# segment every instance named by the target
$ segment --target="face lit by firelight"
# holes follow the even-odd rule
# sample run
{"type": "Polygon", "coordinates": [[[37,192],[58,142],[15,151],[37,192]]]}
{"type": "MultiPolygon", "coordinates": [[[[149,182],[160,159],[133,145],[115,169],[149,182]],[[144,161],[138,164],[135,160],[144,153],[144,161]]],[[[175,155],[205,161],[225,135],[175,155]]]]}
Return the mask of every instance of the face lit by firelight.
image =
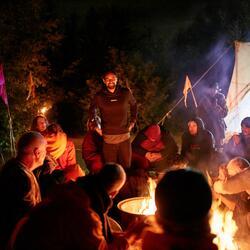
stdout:
{"type": "Polygon", "coordinates": [[[40,117],[37,119],[37,131],[41,132],[45,131],[47,126],[47,123],[45,119],[46,118],[40,117]]]}
{"type": "Polygon", "coordinates": [[[111,72],[109,73],[108,73],[103,77],[103,81],[107,88],[110,92],[114,92],[117,84],[117,78],[115,74],[111,72]]]}
{"type": "Polygon", "coordinates": [[[250,135],[250,128],[246,126],[243,124],[241,127],[243,135],[249,137],[250,135]]]}
{"type": "Polygon", "coordinates": [[[191,121],[189,122],[188,123],[188,129],[190,134],[192,135],[196,135],[198,131],[198,127],[196,123],[197,122],[191,121]]]}

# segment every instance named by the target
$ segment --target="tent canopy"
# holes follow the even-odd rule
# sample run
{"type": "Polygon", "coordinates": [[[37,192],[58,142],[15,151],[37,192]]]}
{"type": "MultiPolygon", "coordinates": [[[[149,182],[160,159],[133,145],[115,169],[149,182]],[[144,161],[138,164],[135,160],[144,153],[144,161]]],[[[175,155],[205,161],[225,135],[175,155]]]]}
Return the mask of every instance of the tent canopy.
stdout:
{"type": "Polygon", "coordinates": [[[235,63],[232,77],[227,96],[227,104],[229,112],[225,120],[227,127],[227,133],[230,134],[241,131],[240,123],[244,117],[250,116],[250,42],[245,43],[236,41],[235,44],[235,63]]]}

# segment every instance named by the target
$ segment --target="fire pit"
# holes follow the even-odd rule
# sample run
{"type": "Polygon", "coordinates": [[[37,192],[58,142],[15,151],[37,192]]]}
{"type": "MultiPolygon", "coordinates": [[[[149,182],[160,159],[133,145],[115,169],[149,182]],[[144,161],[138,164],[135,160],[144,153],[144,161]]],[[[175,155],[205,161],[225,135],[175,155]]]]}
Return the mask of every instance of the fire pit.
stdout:
{"type": "Polygon", "coordinates": [[[134,197],[122,201],[118,203],[118,207],[121,211],[129,214],[141,216],[154,215],[155,211],[155,207],[154,202],[150,197],[134,197]]]}
{"type": "Polygon", "coordinates": [[[118,203],[117,207],[121,212],[121,222],[124,228],[125,228],[132,222],[137,218],[141,218],[156,214],[155,213],[156,208],[155,206],[154,199],[153,201],[151,197],[135,197],[127,199],[126,199],[118,203]]]}

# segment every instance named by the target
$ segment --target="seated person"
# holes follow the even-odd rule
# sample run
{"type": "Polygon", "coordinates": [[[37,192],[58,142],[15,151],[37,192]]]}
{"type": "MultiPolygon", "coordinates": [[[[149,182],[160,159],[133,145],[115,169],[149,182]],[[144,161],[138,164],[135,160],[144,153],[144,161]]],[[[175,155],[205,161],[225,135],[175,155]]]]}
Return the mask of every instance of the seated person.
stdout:
{"type": "Polygon", "coordinates": [[[22,218],[29,210],[41,201],[40,189],[36,178],[32,172],[41,165],[42,165],[46,154],[46,142],[43,136],[39,132],[31,131],[22,135],[17,144],[17,157],[10,160],[2,167],[0,174],[0,198],[1,202],[0,211],[0,247],[4,247],[8,240],[8,238],[18,220],[22,218]]]}
{"type": "Polygon", "coordinates": [[[224,178],[215,182],[214,185],[214,190],[219,193],[226,194],[241,193],[239,192],[246,191],[249,195],[250,193],[250,173],[249,162],[243,158],[239,157],[236,157],[229,162],[227,166],[227,174],[224,174],[224,178]]]}
{"type": "Polygon", "coordinates": [[[48,125],[48,121],[46,117],[42,115],[38,115],[33,119],[31,127],[31,131],[36,131],[42,134],[43,136],[46,132],[46,130],[48,125]]]}
{"type": "Polygon", "coordinates": [[[195,117],[195,118],[189,120],[188,123],[188,127],[187,131],[183,134],[182,138],[181,157],[187,161],[189,166],[195,167],[201,170],[204,170],[204,167],[208,165],[207,164],[215,150],[214,145],[214,138],[211,132],[205,129],[203,121],[199,117],[195,117]]]}
{"type": "Polygon", "coordinates": [[[56,164],[55,169],[58,170],[62,170],[64,173],[66,180],[67,181],[71,180],[75,180],[77,177],[85,175],[84,174],[84,173],[80,166],[77,164],[76,160],[76,156],[75,147],[73,141],[69,140],[66,135],[61,128],[59,124],[53,123],[47,127],[47,129],[45,137],[47,141],[47,154],[49,154],[55,161],[56,159],[56,164]]]}
{"type": "Polygon", "coordinates": [[[213,237],[210,232],[209,219],[209,212],[212,202],[212,196],[210,188],[206,180],[202,174],[188,168],[167,172],[157,185],[155,193],[155,200],[157,209],[156,214],[156,220],[161,229],[162,232],[146,231],[142,240],[142,250],[170,250],[174,249],[189,250],[218,250],[217,246],[213,244],[213,237]]]}
{"type": "Polygon", "coordinates": [[[12,235],[9,250],[56,250],[66,250],[73,249],[82,250],[86,249],[93,250],[107,250],[107,245],[102,233],[102,227],[101,222],[97,214],[91,209],[88,197],[81,189],[76,186],[70,186],[60,185],[52,191],[54,192],[31,211],[19,222],[12,235]]]}
{"type": "Polygon", "coordinates": [[[84,137],[82,145],[82,157],[87,167],[91,174],[98,172],[104,165],[104,160],[102,154],[102,150],[103,138],[96,132],[95,127],[97,123],[100,126],[101,121],[99,117],[97,117],[95,123],[96,121],[96,124],[90,121],[87,123],[88,130],[85,136],[84,137]]]}
{"type": "Polygon", "coordinates": [[[148,169],[153,168],[160,171],[165,169],[173,164],[176,158],[178,152],[178,148],[171,134],[162,127],[156,124],[151,124],[139,132],[135,138],[132,143],[132,166],[138,168],[148,169]]]}
{"type": "Polygon", "coordinates": [[[247,117],[243,119],[241,123],[241,128],[242,132],[240,134],[234,135],[231,138],[228,143],[224,145],[224,151],[230,159],[231,159],[238,156],[242,157],[250,161],[250,117],[247,117]]]}
{"type": "Polygon", "coordinates": [[[90,200],[90,206],[99,216],[101,220],[103,229],[103,234],[111,250],[112,249],[126,249],[129,245],[133,241],[140,235],[144,226],[144,223],[138,225],[124,232],[122,236],[118,236],[117,234],[113,233],[110,226],[108,217],[108,213],[113,205],[113,200],[119,192],[123,186],[125,182],[126,178],[126,174],[123,168],[119,164],[113,163],[107,163],[98,173],[78,178],[74,184],[81,188],[88,196],[90,200]]]}
{"type": "MultiPolygon", "coordinates": [[[[245,159],[240,157],[235,157],[227,164],[226,168],[222,169],[220,172],[219,180],[216,181],[213,186],[216,193],[222,194],[221,200],[226,205],[232,210],[234,211],[234,218],[237,224],[238,228],[237,237],[243,237],[248,236],[250,231],[250,192],[250,166],[249,162],[245,159]],[[228,206],[228,201],[230,202],[228,206]]],[[[249,240],[248,238],[250,247],[250,237],[249,240]]]]}

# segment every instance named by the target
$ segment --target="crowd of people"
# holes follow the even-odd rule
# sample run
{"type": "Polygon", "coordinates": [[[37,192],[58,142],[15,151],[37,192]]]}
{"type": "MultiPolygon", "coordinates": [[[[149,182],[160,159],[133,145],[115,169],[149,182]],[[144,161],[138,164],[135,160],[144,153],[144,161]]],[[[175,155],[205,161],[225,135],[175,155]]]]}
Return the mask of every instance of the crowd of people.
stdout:
{"type": "MultiPolygon", "coordinates": [[[[103,75],[103,87],[94,97],[89,110],[88,130],[82,142],[82,156],[87,168],[86,173],[77,162],[74,144],[57,123],[49,123],[45,116],[39,115],[33,119],[30,131],[23,133],[17,144],[17,156],[6,163],[2,168],[0,174],[0,250],[36,249],[40,250],[61,249],[98,249],[102,250],[128,249],[134,244],[140,242],[140,248],[144,250],[155,249],[167,249],[217,250],[217,246],[213,242],[214,235],[210,234],[209,215],[213,199],[220,199],[224,207],[233,211],[238,228],[237,237],[244,240],[245,249],[250,246],[249,236],[250,228],[250,117],[244,118],[241,123],[242,132],[232,136],[227,143],[223,143],[225,127],[215,130],[217,124],[212,128],[206,120],[197,116],[193,117],[187,121],[186,129],[183,133],[180,150],[172,134],[163,126],[150,124],[139,132],[132,141],[130,133],[136,122],[137,116],[137,105],[131,91],[127,88],[119,86],[117,75],[110,71],[103,75]],[[116,206],[117,202],[128,197],[144,196],[149,176],[156,178],[157,183],[155,199],[157,209],[154,222],[149,223],[143,220],[136,221],[128,226],[122,225],[116,206]],[[115,217],[121,225],[114,222],[115,217]]],[[[216,90],[212,95],[218,114],[212,121],[221,123],[227,112],[223,96],[216,90]]]]}

